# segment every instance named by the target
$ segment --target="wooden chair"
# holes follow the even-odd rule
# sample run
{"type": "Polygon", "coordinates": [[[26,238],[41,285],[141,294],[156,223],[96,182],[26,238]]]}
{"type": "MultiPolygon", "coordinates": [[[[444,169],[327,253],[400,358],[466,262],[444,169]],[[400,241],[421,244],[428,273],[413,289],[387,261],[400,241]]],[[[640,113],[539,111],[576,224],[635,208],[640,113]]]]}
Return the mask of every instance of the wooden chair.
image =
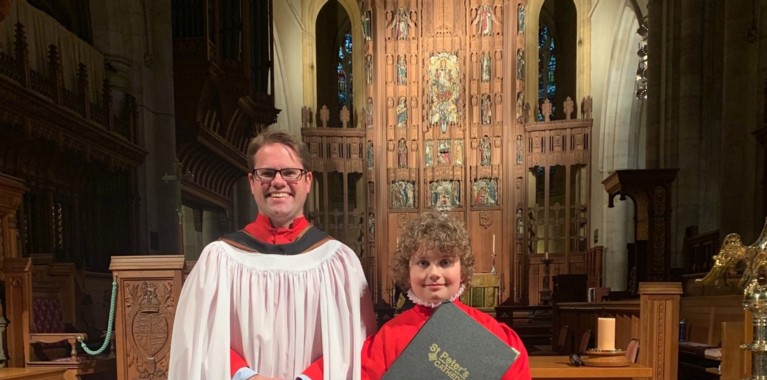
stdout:
{"type": "Polygon", "coordinates": [[[581,339],[577,348],[577,353],[583,356],[586,352],[591,338],[591,333],[592,333],[591,329],[586,329],[582,335],[581,339]]]}
{"type": "Polygon", "coordinates": [[[628,343],[626,347],[625,355],[626,359],[627,359],[633,363],[637,363],[636,362],[638,356],[639,348],[639,343],[638,339],[631,339],[628,343]]]}
{"type": "Polygon", "coordinates": [[[39,268],[35,269],[35,287],[32,286],[32,265],[13,265],[10,269],[18,271],[11,273],[5,271],[6,278],[14,278],[20,289],[17,294],[23,296],[19,303],[22,309],[21,318],[16,321],[23,325],[24,365],[29,368],[55,368],[64,369],[64,380],[78,380],[84,375],[103,373],[108,378],[114,378],[116,359],[112,354],[94,357],[79,353],[78,339],[87,339],[87,334],[81,332],[71,331],[74,324],[72,319],[67,320],[67,312],[62,299],[68,297],[61,294],[62,288],[52,279],[45,280],[44,276],[40,276],[39,268]]]}
{"type": "Polygon", "coordinates": [[[570,334],[568,325],[563,325],[560,329],[557,341],[552,345],[551,350],[532,351],[528,353],[531,356],[555,356],[569,354],[569,350],[570,334]]]}

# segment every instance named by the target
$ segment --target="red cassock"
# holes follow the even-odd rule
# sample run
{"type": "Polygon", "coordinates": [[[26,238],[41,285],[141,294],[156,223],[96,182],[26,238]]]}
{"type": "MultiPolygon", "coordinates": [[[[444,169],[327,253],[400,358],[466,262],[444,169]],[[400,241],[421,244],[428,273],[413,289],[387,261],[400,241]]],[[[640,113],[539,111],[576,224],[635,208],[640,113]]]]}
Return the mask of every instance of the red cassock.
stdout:
{"type": "MultiPolygon", "coordinates": [[[[362,353],[363,379],[377,380],[381,378],[399,355],[406,347],[433,313],[435,309],[419,305],[404,312],[382,326],[378,333],[368,338],[365,342],[362,353]]],[[[464,304],[456,299],[455,304],[457,306],[499,338],[521,353],[501,379],[508,380],[520,380],[531,379],[528,355],[526,350],[518,335],[508,326],[497,321],[487,314],[464,304]]]]}

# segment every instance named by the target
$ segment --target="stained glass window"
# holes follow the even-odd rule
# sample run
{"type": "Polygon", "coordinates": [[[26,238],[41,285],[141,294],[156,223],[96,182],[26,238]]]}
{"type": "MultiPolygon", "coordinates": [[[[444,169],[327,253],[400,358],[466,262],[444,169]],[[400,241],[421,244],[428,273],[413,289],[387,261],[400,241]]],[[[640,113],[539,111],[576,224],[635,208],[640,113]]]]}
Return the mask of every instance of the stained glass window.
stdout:
{"type": "Polygon", "coordinates": [[[556,81],[556,71],[557,61],[554,36],[552,36],[550,28],[544,23],[540,25],[539,34],[539,64],[538,77],[539,81],[538,92],[539,104],[538,111],[536,116],[538,121],[543,121],[544,117],[541,111],[541,106],[546,98],[552,103],[552,119],[555,108],[554,99],[557,90],[556,81]]]}
{"type": "Polygon", "coordinates": [[[338,99],[340,104],[346,106],[351,109],[352,105],[352,69],[352,39],[351,34],[345,34],[343,40],[338,48],[338,62],[337,66],[338,88],[338,99]]]}

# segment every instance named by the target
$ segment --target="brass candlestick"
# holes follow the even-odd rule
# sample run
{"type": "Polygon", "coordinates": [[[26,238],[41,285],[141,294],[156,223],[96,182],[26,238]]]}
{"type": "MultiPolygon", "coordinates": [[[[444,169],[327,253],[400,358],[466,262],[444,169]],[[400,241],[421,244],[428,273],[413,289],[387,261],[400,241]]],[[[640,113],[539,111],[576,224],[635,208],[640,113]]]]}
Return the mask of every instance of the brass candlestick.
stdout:
{"type": "Polygon", "coordinates": [[[751,311],[752,315],[753,342],[741,345],[741,349],[751,350],[752,360],[750,380],[767,380],[767,280],[765,276],[767,269],[767,219],[763,228],[763,230],[755,242],[749,246],[744,246],[741,241],[740,235],[733,233],[726,236],[718,254],[713,257],[714,265],[704,278],[695,281],[705,284],[720,284],[720,281],[727,283],[727,275],[734,271],[739,263],[744,262],[745,269],[738,286],[744,288],[743,309],[751,311]]]}

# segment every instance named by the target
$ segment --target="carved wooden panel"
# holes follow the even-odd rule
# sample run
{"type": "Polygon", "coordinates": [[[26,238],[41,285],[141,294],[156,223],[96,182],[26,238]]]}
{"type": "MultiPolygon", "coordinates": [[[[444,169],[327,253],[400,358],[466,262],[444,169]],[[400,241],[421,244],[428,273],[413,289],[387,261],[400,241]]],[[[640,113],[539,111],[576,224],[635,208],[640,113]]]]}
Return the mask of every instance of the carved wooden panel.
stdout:
{"type": "Polygon", "coordinates": [[[113,256],[110,268],[118,281],[118,295],[115,325],[124,327],[116,330],[115,336],[118,380],[134,379],[167,379],[171,338],[176,307],[182,285],[185,263],[183,256],[113,256]]]}
{"type": "Polygon", "coordinates": [[[20,256],[19,245],[19,228],[16,213],[22,205],[23,195],[27,190],[20,179],[5,175],[0,172],[0,268],[2,268],[4,258],[14,258],[20,256]]]}

